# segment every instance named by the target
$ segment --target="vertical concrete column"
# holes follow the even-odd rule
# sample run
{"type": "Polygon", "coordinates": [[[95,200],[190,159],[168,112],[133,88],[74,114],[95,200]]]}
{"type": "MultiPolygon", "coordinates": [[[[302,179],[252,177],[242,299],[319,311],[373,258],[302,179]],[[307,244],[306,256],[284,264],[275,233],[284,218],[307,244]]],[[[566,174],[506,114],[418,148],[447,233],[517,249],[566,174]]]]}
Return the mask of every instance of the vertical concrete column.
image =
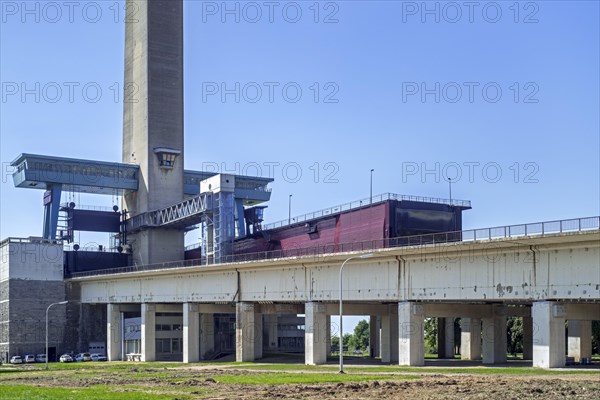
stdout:
{"type": "Polygon", "coordinates": [[[592,351],[592,322],[585,320],[568,320],[568,339],[567,348],[569,357],[573,357],[575,362],[580,362],[582,358],[590,358],[592,351]]]}
{"type": "Polygon", "coordinates": [[[264,329],[263,314],[256,312],[257,308],[255,306],[255,313],[254,317],[255,323],[255,332],[254,355],[255,360],[263,358],[263,335],[264,329]]]}
{"type": "Polygon", "coordinates": [[[545,301],[533,302],[532,311],[533,324],[536,328],[533,332],[533,367],[550,368],[563,367],[565,363],[565,326],[566,310],[564,306],[553,302],[545,301]]]}
{"type": "Polygon", "coordinates": [[[466,360],[481,360],[481,320],[476,318],[467,318],[463,317],[461,320],[461,359],[466,360]]]}
{"type": "Polygon", "coordinates": [[[326,319],[326,355],[327,357],[331,355],[331,341],[332,337],[331,332],[331,316],[327,314],[326,319]]]}
{"type": "Polygon", "coordinates": [[[532,317],[528,316],[523,317],[523,360],[531,360],[533,356],[533,322],[532,317]]]}
{"type": "Polygon", "coordinates": [[[200,358],[204,360],[211,356],[214,351],[215,347],[215,337],[214,314],[208,314],[204,313],[199,315],[200,323],[200,358]]]}
{"type": "Polygon", "coordinates": [[[259,337],[259,333],[262,333],[262,326],[258,330],[258,324],[262,325],[261,319],[257,318],[257,314],[255,311],[256,304],[248,302],[239,302],[236,306],[236,361],[243,362],[254,361],[258,352],[255,348],[258,343],[262,343],[262,336],[259,337]]]}
{"type": "Polygon", "coordinates": [[[200,361],[200,339],[199,318],[198,305],[191,303],[183,303],[183,363],[196,362],[200,361]]]}
{"type": "Polygon", "coordinates": [[[422,305],[411,302],[400,302],[398,305],[399,353],[399,365],[416,366],[424,365],[424,336],[423,329],[424,311],[422,305]]]}
{"type": "Polygon", "coordinates": [[[483,350],[482,360],[483,358],[483,364],[493,364],[504,363],[507,359],[506,355],[507,351],[507,323],[506,310],[505,306],[494,306],[492,316],[488,317],[482,319],[483,350]]]}
{"type": "Polygon", "coordinates": [[[399,322],[398,307],[394,305],[395,306],[390,306],[390,359],[390,363],[394,364],[398,364],[399,360],[399,322]]]}
{"type": "Polygon", "coordinates": [[[119,305],[113,304],[107,304],[107,356],[109,361],[115,361],[123,359],[122,349],[123,333],[122,319],[119,305]]]}
{"type": "Polygon", "coordinates": [[[278,314],[272,314],[270,315],[264,315],[265,324],[264,324],[267,331],[267,351],[278,351],[278,314]]]}
{"type": "Polygon", "coordinates": [[[380,349],[381,363],[390,363],[391,359],[390,338],[390,314],[380,316],[381,317],[380,349]]]}
{"type": "Polygon", "coordinates": [[[326,345],[327,329],[328,326],[325,305],[315,302],[308,302],[305,306],[305,365],[315,365],[324,364],[327,359],[326,345]]]}
{"type": "Polygon", "coordinates": [[[369,319],[370,338],[369,343],[369,356],[372,358],[376,357],[377,353],[377,344],[379,333],[377,327],[377,316],[371,315],[369,319]]]}
{"type": "Polygon", "coordinates": [[[455,318],[444,318],[444,338],[445,350],[444,357],[450,359],[454,359],[454,345],[455,341],[454,324],[455,318]]]}
{"type": "Polygon", "coordinates": [[[141,304],[141,352],[142,350],[141,360],[145,362],[156,361],[155,346],[155,305],[146,303],[141,304]]]}

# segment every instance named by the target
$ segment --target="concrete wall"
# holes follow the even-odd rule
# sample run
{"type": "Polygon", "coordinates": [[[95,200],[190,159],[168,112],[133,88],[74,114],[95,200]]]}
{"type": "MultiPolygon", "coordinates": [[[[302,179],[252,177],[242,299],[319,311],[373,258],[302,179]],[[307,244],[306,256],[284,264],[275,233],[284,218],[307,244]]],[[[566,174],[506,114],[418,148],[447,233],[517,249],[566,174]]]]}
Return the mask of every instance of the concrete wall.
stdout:
{"type": "MultiPolygon", "coordinates": [[[[65,285],[63,281],[63,260],[62,245],[47,243],[25,239],[8,239],[0,244],[0,357],[16,355],[44,353],[45,349],[45,317],[47,305],[65,300],[65,285]]],[[[66,310],[64,305],[58,305],[51,308],[49,315],[49,347],[57,347],[58,352],[65,351],[65,338],[68,334],[69,327],[66,322],[66,310]]]]}

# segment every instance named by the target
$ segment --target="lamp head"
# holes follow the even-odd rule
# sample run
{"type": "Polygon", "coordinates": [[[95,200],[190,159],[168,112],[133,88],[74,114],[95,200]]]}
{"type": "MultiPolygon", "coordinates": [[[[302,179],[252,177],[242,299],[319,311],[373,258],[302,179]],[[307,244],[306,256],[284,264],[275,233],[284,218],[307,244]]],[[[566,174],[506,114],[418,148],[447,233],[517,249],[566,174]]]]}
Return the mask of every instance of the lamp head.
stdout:
{"type": "Polygon", "coordinates": [[[372,257],[373,255],[373,253],[368,253],[366,254],[360,255],[359,258],[363,259],[372,257]]]}

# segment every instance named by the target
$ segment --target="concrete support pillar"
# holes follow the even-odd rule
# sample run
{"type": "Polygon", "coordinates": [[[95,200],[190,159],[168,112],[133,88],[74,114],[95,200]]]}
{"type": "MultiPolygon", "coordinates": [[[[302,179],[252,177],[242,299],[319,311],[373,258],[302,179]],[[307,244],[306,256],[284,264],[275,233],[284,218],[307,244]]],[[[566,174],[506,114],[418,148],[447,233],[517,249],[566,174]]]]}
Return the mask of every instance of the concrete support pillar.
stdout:
{"type": "Polygon", "coordinates": [[[438,318],[438,329],[437,333],[438,353],[438,358],[447,358],[452,359],[454,356],[454,343],[455,339],[454,332],[454,318],[438,318]]]}
{"type": "Polygon", "coordinates": [[[265,322],[264,327],[266,329],[267,341],[267,347],[266,347],[268,351],[274,352],[278,350],[278,317],[275,313],[270,315],[264,315],[265,322]]]}
{"type": "Polygon", "coordinates": [[[255,334],[256,334],[254,346],[254,360],[261,359],[263,356],[263,340],[264,342],[263,335],[264,329],[263,314],[255,312],[255,334]]]}
{"type": "Polygon", "coordinates": [[[198,362],[200,359],[200,328],[198,308],[198,304],[188,303],[183,303],[183,363],[198,362]]]}
{"type": "Polygon", "coordinates": [[[569,357],[573,357],[575,362],[580,362],[582,358],[591,358],[592,348],[592,322],[585,320],[568,320],[568,339],[567,348],[569,357]]]}
{"type": "Polygon", "coordinates": [[[399,336],[398,311],[397,307],[391,306],[388,314],[381,316],[381,334],[380,338],[381,354],[381,359],[382,363],[389,363],[396,364],[399,360],[398,356],[399,342],[398,340],[399,336]]]}
{"type": "Polygon", "coordinates": [[[328,324],[327,323],[326,309],[323,304],[315,302],[308,302],[305,306],[305,365],[316,365],[323,364],[327,361],[326,341],[328,324]]]}
{"type": "Polygon", "coordinates": [[[424,365],[424,334],[423,329],[424,311],[422,305],[411,302],[400,302],[398,305],[399,349],[399,365],[414,366],[424,365]]]}
{"type": "Polygon", "coordinates": [[[523,319],[523,360],[531,360],[533,356],[533,319],[529,316],[524,316],[523,319]]]}
{"type": "Polygon", "coordinates": [[[243,362],[254,361],[258,355],[262,356],[262,320],[261,315],[256,312],[256,307],[254,303],[246,302],[241,302],[236,304],[236,362],[243,362]]]}
{"type": "Polygon", "coordinates": [[[199,314],[200,324],[200,358],[203,360],[207,359],[213,355],[215,348],[215,329],[214,314],[199,314]]]}
{"type": "Polygon", "coordinates": [[[331,341],[332,337],[331,330],[331,316],[327,315],[326,318],[326,355],[327,357],[331,355],[331,341]]]}
{"type": "Polygon", "coordinates": [[[507,360],[507,323],[506,310],[505,306],[495,306],[493,312],[492,316],[482,319],[482,326],[483,344],[482,353],[483,364],[492,364],[505,363],[507,360]]]}
{"type": "Polygon", "coordinates": [[[379,336],[379,331],[377,325],[377,316],[371,314],[369,321],[370,334],[369,349],[369,355],[372,359],[378,355],[377,344],[379,336]]]}
{"type": "Polygon", "coordinates": [[[536,328],[533,333],[533,367],[550,368],[563,367],[565,364],[565,330],[566,308],[562,305],[553,302],[545,301],[533,302],[532,311],[533,324],[536,328]]]}
{"type": "Polygon", "coordinates": [[[390,315],[388,314],[382,316],[381,319],[380,346],[381,344],[380,351],[380,355],[382,363],[390,363],[391,359],[390,344],[391,343],[390,336],[390,315]]]}
{"type": "Polygon", "coordinates": [[[146,362],[156,361],[155,346],[155,305],[146,303],[141,304],[141,360],[146,362]]]}
{"type": "Polygon", "coordinates": [[[107,357],[109,361],[119,361],[123,359],[122,349],[123,347],[122,343],[123,339],[122,315],[120,311],[119,305],[113,304],[107,304],[107,357]]]}
{"type": "Polygon", "coordinates": [[[476,318],[467,318],[463,317],[461,320],[461,359],[466,360],[480,360],[482,351],[481,342],[481,320],[476,318]]]}

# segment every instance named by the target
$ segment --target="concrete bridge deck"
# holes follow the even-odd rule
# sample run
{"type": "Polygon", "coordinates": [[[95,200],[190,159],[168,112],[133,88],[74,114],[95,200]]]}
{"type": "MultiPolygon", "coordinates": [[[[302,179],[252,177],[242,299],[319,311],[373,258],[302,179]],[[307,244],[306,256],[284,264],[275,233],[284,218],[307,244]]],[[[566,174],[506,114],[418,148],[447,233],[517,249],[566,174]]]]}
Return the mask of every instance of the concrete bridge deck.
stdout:
{"type": "MultiPolygon", "coordinates": [[[[408,365],[423,365],[423,320],[427,317],[463,318],[466,328],[461,335],[464,357],[492,364],[506,361],[506,317],[512,315],[524,317],[525,332],[534,367],[560,367],[565,365],[565,321],[569,321],[570,333],[578,332],[577,341],[584,344],[569,353],[584,357],[591,352],[591,320],[600,320],[600,229],[483,240],[375,249],[371,258],[354,260],[346,265],[343,278],[344,315],[368,315],[380,318],[380,341],[382,361],[408,365]]],[[[184,314],[184,361],[193,361],[200,358],[198,319],[200,315],[222,312],[237,314],[237,361],[251,361],[262,355],[262,314],[306,314],[305,363],[320,364],[326,360],[330,316],[338,314],[340,264],[345,260],[362,252],[339,253],[205,266],[180,267],[71,278],[80,285],[82,303],[108,304],[109,326],[114,341],[114,327],[122,310],[133,307],[140,311],[143,320],[151,321],[156,310],[164,306],[184,314]]],[[[149,344],[153,339],[153,323],[143,324],[143,341],[149,344]]],[[[146,361],[154,359],[149,346],[142,356],[146,361]]],[[[121,357],[113,347],[111,358],[121,357]]]]}

